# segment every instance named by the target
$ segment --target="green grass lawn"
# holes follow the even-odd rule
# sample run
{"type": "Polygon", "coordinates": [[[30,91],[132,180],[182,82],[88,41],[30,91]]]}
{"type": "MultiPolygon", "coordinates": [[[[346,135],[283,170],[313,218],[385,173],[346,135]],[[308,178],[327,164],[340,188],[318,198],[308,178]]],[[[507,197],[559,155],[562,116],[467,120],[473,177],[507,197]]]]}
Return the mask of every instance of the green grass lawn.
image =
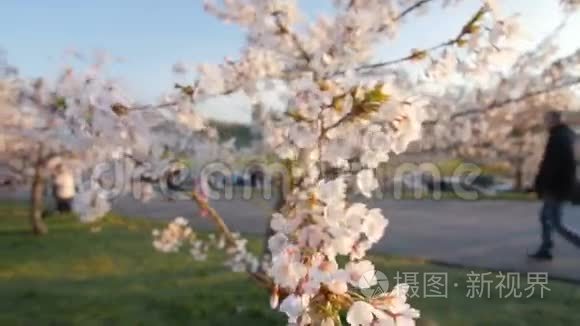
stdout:
{"type": "MultiPolygon", "coordinates": [[[[108,217],[98,232],[92,232],[90,227],[77,224],[71,217],[59,216],[49,218],[50,234],[40,239],[28,234],[26,211],[20,204],[5,203],[0,205],[0,325],[253,325],[285,325],[285,317],[269,309],[267,293],[242,274],[235,274],[222,267],[218,256],[203,263],[196,263],[184,253],[168,255],[155,252],[151,246],[151,229],[157,226],[154,222],[138,219],[123,219],[113,216],[108,217]]],[[[545,298],[498,299],[496,290],[492,289],[493,299],[466,299],[467,270],[445,268],[417,260],[388,257],[372,257],[379,270],[385,272],[392,280],[396,273],[418,272],[419,278],[427,272],[448,273],[448,298],[411,298],[412,304],[421,310],[423,318],[418,325],[580,325],[580,287],[566,283],[550,282],[545,298]]],[[[258,240],[251,243],[256,250],[258,240]]]]}

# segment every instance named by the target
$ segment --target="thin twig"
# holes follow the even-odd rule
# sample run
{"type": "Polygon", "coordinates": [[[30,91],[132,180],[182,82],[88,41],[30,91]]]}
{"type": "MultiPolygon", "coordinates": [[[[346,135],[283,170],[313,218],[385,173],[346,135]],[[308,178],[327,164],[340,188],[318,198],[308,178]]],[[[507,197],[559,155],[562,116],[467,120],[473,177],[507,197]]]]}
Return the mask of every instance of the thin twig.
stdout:
{"type": "Polygon", "coordinates": [[[400,14],[393,19],[395,22],[400,20],[414,11],[431,2],[435,0],[421,0],[417,2],[401,12],[400,14]]]}
{"type": "Polygon", "coordinates": [[[171,101],[173,102],[169,102],[155,105],[148,104],[139,106],[129,107],[128,109],[132,111],[151,110],[161,109],[174,106],[178,104],[178,102],[176,101],[171,101]]]}
{"type": "Polygon", "coordinates": [[[221,233],[225,236],[227,242],[232,246],[236,246],[238,241],[217,211],[211,206],[209,205],[208,201],[202,198],[196,191],[192,191],[191,194],[192,199],[196,202],[200,209],[207,211],[209,216],[216,225],[221,233]]]}
{"type": "MultiPolygon", "coordinates": [[[[463,117],[467,117],[479,114],[487,113],[501,108],[507,105],[516,103],[533,97],[538,96],[552,92],[561,89],[569,87],[580,84],[580,78],[577,78],[552,87],[531,92],[522,95],[518,97],[512,98],[507,99],[502,101],[495,101],[490,104],[483,107],[476,108],[470,109],[455,113],[449,116],[449,120],[452,121],[463,117]]],[[[441,122],[440,118],[435,120],[423,121],[423,126],[427,126],[434,125],[441,122]]]]}
{"type": "Polygon", "coordinates": [[[297,34],[292,31],[286,26],[282,22],[280,18],[280,12],[275,12],[271,14],[275,19],[276,26],[278,27],[280,33],[284,34],[289,36],[293,43],[300,53],[304,60],[308,63],[312,60],[311,55],[307,52],[302,43],[299,39],[297,34]]]}
{"type": "Polygon", "coordinates": [[[423,50],[414,51],[410,54],[404,57],[387,61],[365,65],[360,66],[355,69],[355,71],[369,70],[373,69],[382,68],[412,60],[417,59],[417,53],[427,54],[442,48],[456,44],[458,41],[458,39],[453,39],[443,42],[423,50]]]}

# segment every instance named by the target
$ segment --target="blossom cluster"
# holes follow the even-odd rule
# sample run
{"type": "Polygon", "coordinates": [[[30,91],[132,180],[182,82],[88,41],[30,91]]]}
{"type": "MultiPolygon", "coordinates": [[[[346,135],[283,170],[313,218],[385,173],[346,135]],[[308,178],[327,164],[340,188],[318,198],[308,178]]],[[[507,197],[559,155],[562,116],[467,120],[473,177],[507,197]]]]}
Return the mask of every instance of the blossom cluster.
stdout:
{"type": "Polygon", "coordinates": [[[37,169],[50,170],[54,159],[58,159],[66,169],[75,171],[77,185],[80,190],[73,204],[73,208],[83,222],[93,222],[108,212],[111,206],[109,200],[129,192],[145,202],[154,197],[156,192],[169,191],[166,182],[169,177],[176,177],[180,172],[188,171],[183,177],[191,177],[193,161],[201,166],[204,160],[229,159],[233,150],[233,140],[221,143],[216,130],[210,127],[196,110],[196,103],[202,99],[196,85],[177,85],[155,105],[140,105],[133,101],[122,86],[122,82],[107,75],[110,58],[106,55],[98,52],[93,64],[86,66],[65,66],[59,76],[53,81],[22,78],[2,60],[2,104],[0,108],[0,158],[26,179],[32,177],[37,169]],[[101,168],[111,162],[124,162],[124,171],[113,176],[116,180],[110,181],[101,168]],[[125,186],[111,190],[102,184],[114,182],[125,186]]]}
{"type": "Polygon", "coordinates": [[[480,77],[509,59],[514,50],[513,43],[522,33],[517,16],[503,18],[496,1],[485,1],[454,37],[433,46],[411,50],[407,57],[376,63],[371,62],[376,45],[383,40],[395,38],[411,13],[427,11],[433,1],[334,1],[334,16],[311,19],[299,9],[297,1],[226,0],[205,2],[207,11],[222,20],[239,26],[247,33],[247,42],[238,61],[204,68],[206,78],[221,92],[233,85],[245,91],[254,104],[260,100],[255,88],[258,81],[280,80],[285,86],[280,95],[288,100],[284,114],[256,112],[255,119],[263,136],[263,149],[277,155],[291,170],[291,189],[271,219],[272,236],[268,242],[272,266],[267,271],[273,282],[271,304],[288,315],[288,322],[302,325],[339,323],[339,311],[346,309],[349,323],[358,325],[383,324],[412,324],[419,314],[406,303],[404,285],[399,285],[391,293],[375,298],[362,298],[356,294],[358,289],[373,286],[372,282],[361,282],[361,275],[374,275],[374,266],[365,258],[368,250],[381,239],[388,223],[382,212],[355,201],[350,195],[358,193],[369,198],[378,186],[375,170],[392,156],[404,152],[410,143],[419,139],[424,119],[434,107],[430,102],[433,90],[440,91],[455,77],[468,74],[480,77]],[[410,75],[406,69],[411,66],[419,67],[418,77],[410,75]]]}
{"type": "MultiPolygon", "coordinates": [[[[349,188],[369,198],[378,186],[374,171],[379,164],[387,161],[390,154],[404,151],[407,145],[418,138],[420,130],[420,107],[402,104],[388,87],[384,84],[356,85],[343,90],[331,82],[324,82],[319,85],[308,83],[300,88],[295,101],[291,103],[286,121],[278,122],[275,129],[267,140],[274,150],[281,158],[294,162],[292,169],[293,185],[292,192],[286,195],[284,207],[272,217],[271,228],[275,233],[268,242],[272,258],[271,276],[279,291],[290,294],[280,302],[279,309],[287,314],[290,322],[317,323],[323,320],[334,320],[342,303],[338,300],[320,303],[320,298],[332,295],[346,295],[350,288],[367,288],[373,285],[361,280],[363,274],[374,275],[374,265],[364,258],[368,250],[382,238],[388,222],[379,209],[368,209],[364,203],[348,203],[347,192],[349,188]],[[342,267],[338,262],[341,255],[350,261],[342,267]],[[332,171],[338,176],[332,177],[332,171]],[[333,309],[328,310],[328,303],[333,309]]],[[[377,318],[415,318],[419,315],[412,309],[386,313],[390,307],[384,306],[384,315],[376,314],[377,318]]]]}
{"type": "Polygon", "coordinates": [[[162,230],[155,229],[152,231],[153,239],[153,247],[157,250],[164,253],[174,253],[179,251],[185,246],[189,246],[189,253],[195,261],[205,261],[212,250],[222,251],[227,255],[224,265],[235,272],[243,272],[256,273],[260,268],[265,269],[269,268],[267,264],[261,265],[259,259],[251,252],[247,248],[247,239],[242,238],[239,234],[233,232],[232,237],[229,242],[223,234],[218,236],[210,233],[206,240],[194,232],[188,220],[182,217],[177,217],[162,230]]]}
{"type": "Polygon", "coordinates": [[[189,223],[184,217],[177,217],[163,230],[154,229],[152,232],[154,239],[153,244],[154,248],[162,252],[177,252],[185,242],[191,240],[194,231],[189,227],[189,223]]]}

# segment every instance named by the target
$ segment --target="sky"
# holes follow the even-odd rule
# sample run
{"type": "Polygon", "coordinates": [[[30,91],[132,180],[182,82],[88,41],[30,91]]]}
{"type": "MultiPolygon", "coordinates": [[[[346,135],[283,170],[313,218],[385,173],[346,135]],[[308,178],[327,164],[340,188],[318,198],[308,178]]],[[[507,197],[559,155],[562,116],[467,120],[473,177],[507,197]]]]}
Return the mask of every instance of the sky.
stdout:
{"type": "MultiPolygon", "coordinates": [[[[0,47],[6,54],[9,63],[18,67],[23,76],[54,76],[67,62],[62,56],[69,48],[89,55],[97,50],[104,51],[123,60],[112,67],[111,73],[122,80],[129,88],[134,97],[142,101],[150,101],[171,88],[175,79],[171,71],[172,65],[177,62],[197,63],[219,63],[225,56],[236,57],[243,43],[243,33],[234,26],[225,24],[202,11],[202,0],[102,0],[96,1],[62,0],[0,0],[0,47]]],[[[376,59],[396,58],[409,53],[410,49],[439,43],[457,33],[461,26],[480,4],[482,0],[464,0],[461,5],[442,11],[437,5],[425,16],[416,17],[402,29],[399,39],[379,46],[376,59]]],[[[530,36],[528,43],[529,48],[558,25],[561,18],[557,0],[497,0],[506,14],[519,12],[530,36]]],[[[247,101],[240,97],[233,99],[221,99],[204,106],[203,110],[209,116],[232,121],[248,121],[250,113],[247,101]]],[[[559,40],[563,55],[580,47],[580,39],[574,32],[580,31],[580,17],[575,15],[559,40]]],[[[300,0],[301,5],[310,16],[329,12],[331,0],[300,0]]]]}

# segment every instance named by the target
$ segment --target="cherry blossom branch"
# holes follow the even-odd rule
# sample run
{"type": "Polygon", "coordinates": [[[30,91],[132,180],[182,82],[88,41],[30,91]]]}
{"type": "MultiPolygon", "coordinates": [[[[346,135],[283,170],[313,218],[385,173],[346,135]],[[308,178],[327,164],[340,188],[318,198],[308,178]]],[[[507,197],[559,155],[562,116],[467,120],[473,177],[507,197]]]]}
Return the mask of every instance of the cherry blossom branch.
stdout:
{"type": "Polygon", "coordinates": [[[529,98],[541,95],[565,88],[580,84],[580,77],[549,88],[535,91],[527,93],[521,96],[515,98],[511,98],[503,101],[495,102],[495,101],[482,110],[483,109],[478,109],[468,110],[456,113],[451,118],[453,119],[471,115],[476,114],[481,112],[486,113],[492,110],[500,108],[506,105],[511,104],[525,100],[529,98]]]}
{"type": "MultiPolygon", "coordinates": [[[[192,198],[199,208],[208,212],[208,215],[214,223],[218,228],[219,232],[224,236],[228,244],[232,247],[236,247],[238,241],[227,225],[224,220],[216,210],[211,206],[207,200],[206,200],[195,191],[191,191],[191,196],[192,198]]],[[[247,274],[256,281],[262,286],[270,290],[278,289],[271,278],[267,276],[264,272],[260,271],[251,271],[246,269],[247,274]]]]}
{"type": "MultiPolygon", "coordinates": [[[[488,10],[487,6],[482,6],[470,19],[462,28],[459,34],[454,38],[422,50],[412,50],[410,54],[404,57],[387,61],[360,66],[355,69],[355,71],[360,71],[376,69],[401,63],[406,61],[419,60],[425,58],[430,53],[437,50],[450,46],[463,43],[462,37],[474,33],[474,26],[488,10]]],[[[403,12],[401,18],[414,10],[433,0],[423,0],[410,7],[410,8],[403,12]]]]}
{"type": "MultiPolygon", "coordinates": [[[[562,83],[551,87],[526,93],[518,97],[510,98],[505,100],[499,101],[495,101],[490,104],[483,107],[475,108],[461,111],[450,115],[449,120],[455,120],[464,117],[468,117],[474,115],[481,114],[485,114],[490,112],[501,108],[507,105],[512,104],[526,100],[530,98],[542,95],[573,86],[580,84],[580,77],[562,83]]],[[[434,125],[442,121],[439,119],[434,120],[424,121],[422,125],[426,126],[434,125]]]]}
{"type": "MultiPolygon", "coordinates": [[[[457,141],[448,143],[446,146],[440,147],[435,147],[427,149],[419,149],[412,151],[408,151],[402,155],[408,156],[429,155],[431,160],[434,154],[441,153],[447,153],[458,150],[462,148],[475,148],[482,149],[486,148],[492,150],[491,146],[493,145],[490,141],[486,141],[482,143],[466,143],[463,141],[459,140],[457,141]]],[[[521,139],[539,133],[533,127],[525,130],[523,135],[517,137],[521,139]]],[[[508,156],[502,154],[508,154],[513,155],[507,149],[505,152],[498,148],[494,148],[493,151],[503,155],[504,156],[508,156]]],[[[468,157],[459,153],[460,157],[458,158],[464,158],[468,157]]]]}
{"type": "MultiPolygon", "coordinates": [[[[369,70],[383,67],[397,64],[415,59],[419,59],[425,56],[428,53],[425,51],[413,51],[410,55],[402,58],[390,60],[385,62],[366,65],[356,68],[355,71],[369,70]]],[[[397,22],[401,20],[406,16],[428,3],[434,0],[421,0],[405,9],[400,14],[393,18],[393,22],[397,22]]],[[[378,30],[382,32],[388,27],[388,23],[384,25],[380,26],[378,30]]],[[[355,0],[351,0],[347,9],[349,9],[355,4],[355,0]]],[[[443,43],[428,50],[428,51],[432,51],[436,48],[443,46],[443,43]]],[[[339,75],[345,72],[339,72],[334,75],[339,75]]]]}
{"type": "MultiPolygon", "coordinates": [[[[207,211],[209,216],[218,228],[220,232],[231,246],[235,246],[237,241],[233,234],[223,219],[215,209],[203,198],[196,192],[193,191],[191,193],[191,197],[200,208],[207,211]]],[[[285,298],[289,293],[277,287],[271,278],[261,272],[255,272],[247,271],[250,276],[261,285],[271,290],[277,291],[281,299],[285,298]]],[[[320,295],[327,296],[334,296],[335,301],[338,300],[342,303],[344,308],[348,308],[356,300],[352,298],[358,298],[361,296],[351,291],[344,294],[337,294],[323,287],[320,295]]]]}
{"type": "MultiPolygon", "coordinates": [[[[235,237],[223,219],[215,209],[210,205],[208,201],[203,198],[196,190],[190,192],[190,196],[200,209],[208,212],[208,215],[218,228],[221,234],[223,234],[225,238],[229,245],[235,246],[237,241],[235,237]]],[[[139,165],[144,163],[130,154],[125,153],[124,156],[132,160],[139,165]]]]}

